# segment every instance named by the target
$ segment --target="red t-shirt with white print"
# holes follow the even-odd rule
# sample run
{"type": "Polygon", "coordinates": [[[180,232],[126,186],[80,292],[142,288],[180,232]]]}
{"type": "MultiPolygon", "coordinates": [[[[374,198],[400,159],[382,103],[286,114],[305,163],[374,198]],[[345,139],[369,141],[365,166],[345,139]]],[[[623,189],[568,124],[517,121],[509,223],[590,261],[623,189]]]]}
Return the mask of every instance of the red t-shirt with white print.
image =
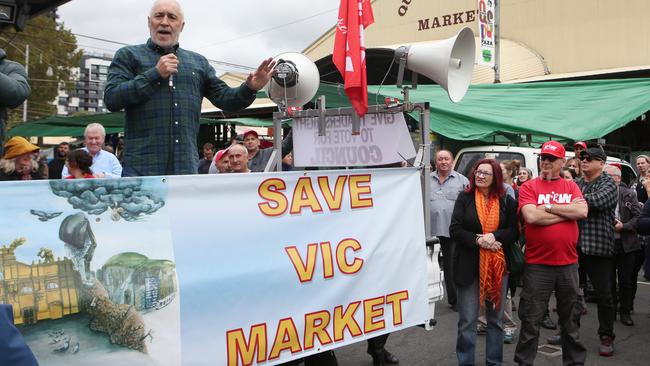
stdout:
{"type": "MultiPolygon", "coordinates": [[[[559,266],[577,263],[578,259],[576,247],[579,234],[577,220],[566,220],[555,224],[543,226],[526,223],[525,228],[526,245],[525,250],[525,262],[531,264],[538,264],[559,266]]],[[[555,205],[570,204],[574,199],[583,198],[581,191],[575,182],[563,179],[547,180],[538,177],[525,183],[520,187],[519,196],[519,212],[523,206],[530,204],[537,206],[549,203],[555,205]]]]}

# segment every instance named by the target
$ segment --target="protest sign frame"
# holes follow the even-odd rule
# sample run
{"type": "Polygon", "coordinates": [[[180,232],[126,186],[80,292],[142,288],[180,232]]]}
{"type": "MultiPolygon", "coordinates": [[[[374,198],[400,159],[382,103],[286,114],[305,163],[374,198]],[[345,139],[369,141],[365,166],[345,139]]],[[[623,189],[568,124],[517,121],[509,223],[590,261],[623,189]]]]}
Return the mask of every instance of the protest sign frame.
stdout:
{"type": "MultiPolygon", "coordinates": [[[[431,189],[429,182],[431,171],[431,144],[429,135],[430,115],[430,102],[422,102],[412,103],[409,99],[409,92],[411,87],[404,86],[402,92],[405,100],[401,103],[387,103],[383,105],[369,105],[367,114],[388,113],[404,113],[419,112],[420,141],[415,160],[413,165],[419,167],[425,232],[426,241],[428,248],[428,264],[429,276],[435,276],[437,272],[441,276],[437,261],[437,254],[439,250],[439,245],[429,245],[436,242],[436,238],[430,236],[430,214],[428,206],[431,189]]],[[[326,97],[321,95],[317,101],[317,109],[299,110],[292,110],[282,109],[273,113],[274,133],[274,140],[273,153],[264,171],[282,171],[281,153],[282,141],[281,131],[283,122],[290,118],[319,117],[319,122],[318,130],[321,137],[325,134],[325,117],[342,116],[350,116],[352,120],[352,134],[359,133],[360,118],[353,107],[342,107],[326,109],[326,97]]],[[[434,318],[435,310],[434,302],[443,298],[442,288],[432,289],[432,283],[428,283],[430,290],[439,295],[429,300],[430,313],[433,317],[424,326],[428,330],[432,329],[436,322],[434,318]]]]}

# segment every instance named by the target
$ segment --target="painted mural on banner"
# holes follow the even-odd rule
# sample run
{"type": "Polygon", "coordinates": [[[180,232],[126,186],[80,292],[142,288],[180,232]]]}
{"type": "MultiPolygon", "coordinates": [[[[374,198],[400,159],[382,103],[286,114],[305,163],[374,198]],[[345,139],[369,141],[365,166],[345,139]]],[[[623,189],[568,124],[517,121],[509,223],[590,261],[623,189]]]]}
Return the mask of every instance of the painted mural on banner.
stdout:
{"type": "Polygon", "coordinates": [[[0,232],[0,302],[13,305],[15,323],[42,365],[103,365],[126,364],[151,365],[178,365],[180,361],[180,316],[176,275],[166,202],[167,186],[159,180],[151,179],[106,180],[66,180],[34,182],[1,183],[0,200],[3,204],[0,232]]]}
{"type": "Polygon", "coordinates": [[[478,9],[477,13],[481,53],[479,59],[480,64],[488,65],[494,68],[495,62],[495,51],[496,33],[495,24],[496,20],[495,7],[495,0],[478,0],[478,9]]]}
{"type": "Polygon", "coordinates": [[[428,321],[424,233],[418,169],[392,169],[236,174],[13,183],[0,183],[0,198],[4,206],[0,236],[0,302],[12,304],[17,325],[42,365],[204,365],[279,364],[428,321]]]}
{"type": "Polygon", "coordinates": [[[374,166],[402,162],[415,157],[415,150],[403,113],[370,113],[361,118],[360,133],[356,135],[352,135],[352,121],[351,116],[329,116],[325,118],[325,136],[318,136],[318,117],[293,118],[294,155],[294,166],[345,167],[374,166]]]}

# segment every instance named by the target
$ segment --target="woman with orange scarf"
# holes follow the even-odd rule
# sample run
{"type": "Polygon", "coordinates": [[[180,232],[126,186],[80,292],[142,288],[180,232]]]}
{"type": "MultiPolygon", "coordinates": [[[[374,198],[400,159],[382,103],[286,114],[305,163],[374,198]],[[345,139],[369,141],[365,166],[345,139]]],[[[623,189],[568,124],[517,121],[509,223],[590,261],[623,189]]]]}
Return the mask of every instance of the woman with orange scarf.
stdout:
{"type": "Polygon", "coordinates": [[[474,365],[479,309],[484,306],[487,319],[486,350],[486,365],[501,365],[503,358],[503,318],[508,278],[508,265],[504,253],[517,238],[516,202],[513,198],[505,194],[502,173],[499,163],[493,159],[483,159],[476,163],[469,177],[469,188],[458,196],[450,225],[450,235],[458,243],[454,259],[457,270],[455,280],[458,290],[457,294],[459,317],[456,351],[459,365],[474,365]]]}

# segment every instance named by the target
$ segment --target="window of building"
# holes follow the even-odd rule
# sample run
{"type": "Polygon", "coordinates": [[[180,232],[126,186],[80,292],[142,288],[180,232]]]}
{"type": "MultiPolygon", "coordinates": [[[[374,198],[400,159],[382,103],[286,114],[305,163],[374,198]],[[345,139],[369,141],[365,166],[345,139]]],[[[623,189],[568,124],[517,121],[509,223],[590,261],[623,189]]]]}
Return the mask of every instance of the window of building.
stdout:
{"type": "Polygon", "coordinates": [[[21,288],[20,293],[23,294],[31,294],[33,293],[33,289],[30,287],[26,287],[28,286],[21,288]]]}
{"type": "Polygon", "coordinates": [[[51,282],[47,284],[47,287],[46,285],[47,290],[52,290],[60,288],[58,284],[54,282],[51,282]]]}

